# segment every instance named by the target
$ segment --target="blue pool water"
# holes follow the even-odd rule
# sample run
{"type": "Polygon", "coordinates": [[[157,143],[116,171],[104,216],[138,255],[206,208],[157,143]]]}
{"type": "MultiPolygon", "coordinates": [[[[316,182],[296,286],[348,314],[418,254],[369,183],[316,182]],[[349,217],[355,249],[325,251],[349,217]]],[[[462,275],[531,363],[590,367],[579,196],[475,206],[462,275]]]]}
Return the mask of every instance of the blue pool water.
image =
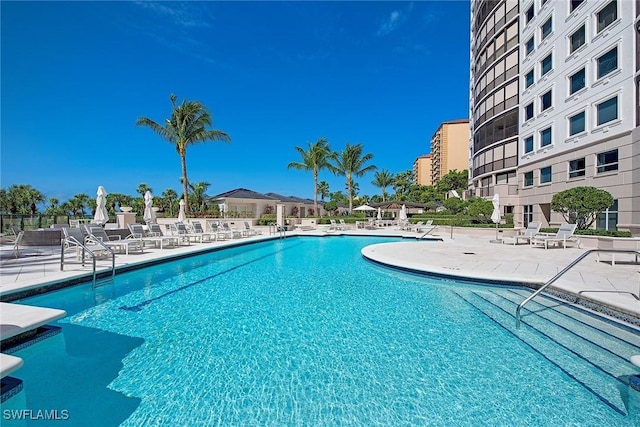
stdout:
{"type": "MultiPolygon", "coordinates": [[[[115,276],[115,282],[94,289],[88,284],[20,301],[24,303],[65,309],[69,316],[56,323],[63,332],[13,353],[25,360],[25,366],[14,374],[25,382],[23,391],[3,404],[2,409],[66,410],[70,420],[55,425],[157,425],[310,426],[355,425],[372,426],[431,425],[640,426],[635,397],[629,394],[623,376],[635,373],[632,366],[616,360],[617,375],[599,375],[598,369],[566,366],[561,354],[555,360],[535,346],[559,340],[524,328],[517,333],[500,323],[501,310],[497,306],[494,319],[478,308],[481,301],[489,301],[500,295],[521,300],[528,291],[451,282],[410,275],[379,267],[361,258],[361,247],[390,239],[333,237],[329,238],[294,238],[248,245],[189,258],[115,276]]],[[[621,330],[620,352],[633,351],[638,336],[621,330]]]]}

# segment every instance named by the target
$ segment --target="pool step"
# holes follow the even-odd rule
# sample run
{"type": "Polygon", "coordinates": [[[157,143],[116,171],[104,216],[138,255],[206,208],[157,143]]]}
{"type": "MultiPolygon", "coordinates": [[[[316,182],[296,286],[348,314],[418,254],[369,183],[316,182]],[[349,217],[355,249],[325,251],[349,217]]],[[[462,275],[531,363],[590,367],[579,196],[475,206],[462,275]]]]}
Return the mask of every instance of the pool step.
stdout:
{"type": "Polygon", "coordinates": [[[518,303],[526,297],[529,291],[506,289],[493,291],[479,290],[461,290],[456,292],[460,297],[514,335],[533,350],[537,352],[579,383],[606,404],[619,413],[626,414],[626,409],[619,388],[627,386],[626,378],[637,371],[628,360],[631,351],[640,350],[633,342],[629,343],[612,336],[609,332],[585,324],[581,325],[572,320],[563,313],[555,313],[547,307],[539,304],[528,307],[530,311],[520,329],[516,329],[514,313],[518,303]],[[542,311],[547,318],[537,315],[536,310],[542,311]],[[606,348],[614,342],[613,349],[606,348]]]}

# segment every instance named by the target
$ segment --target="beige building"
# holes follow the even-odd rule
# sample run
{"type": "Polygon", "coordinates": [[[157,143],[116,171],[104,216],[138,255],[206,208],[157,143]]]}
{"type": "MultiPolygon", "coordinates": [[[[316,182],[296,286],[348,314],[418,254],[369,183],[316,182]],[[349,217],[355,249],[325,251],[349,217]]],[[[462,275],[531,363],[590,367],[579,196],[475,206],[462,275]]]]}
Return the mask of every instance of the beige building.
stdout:
{"type": "Polygon", "coordinates": [[[420,185],[432,186],[432,179],[431,154],[427,154],[419,157],[415,160],[413,168],[414,183],[420,185]]]}
{"type": "Polygon", "coordinates": [[[453,170],[461,171],[467,169],[469,165],[469,145],[470,131],[468,118],[467,119],[443,122],[433,135],[431,141],[431,185],[435,185],[444,175],[453,170]]]}

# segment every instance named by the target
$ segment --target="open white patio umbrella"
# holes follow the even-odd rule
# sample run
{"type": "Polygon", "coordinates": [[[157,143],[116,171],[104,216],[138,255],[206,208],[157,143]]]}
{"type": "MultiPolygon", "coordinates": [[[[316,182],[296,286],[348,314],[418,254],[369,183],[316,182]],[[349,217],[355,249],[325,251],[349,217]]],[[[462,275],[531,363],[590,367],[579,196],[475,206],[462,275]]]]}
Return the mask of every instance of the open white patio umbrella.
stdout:
{"type": "Polygon", "coordinates": [[[186,218],[184,207],[185,203],[183,199],[181,199],[179,203],[179,209],[178,218],[177,218],[179,222],[183,222],[187,219],[186,218]]]}
{"type": "Polygon", "coordinates": [[[147,224],[151,223],[155,221],[156,215],[153,209],[153,199],[152,195],[150,191],[146,191],[144,197],[145,207],[143,215],[143,219],[147,224]]]}
{"type": "Polygon", "coordinates": [[[368,205],[364,204],[353,209],[355,211],[375,211],[376,209],[368,205]]]}
{"type": "Polygon", "coordinates": [[[103,225],[108,222],[109,218],[108,213],[106,206],[106,196],[107,194],[105,189],[103,186],[99,186],[97,190],[97,194],[96,203],[97,204],[95,214],[93,220],[94,223],[103,225]]]}
{"type": "Polygon", "coordinates": [[[499,198],[499,194],[495,193],[492,200],[493,207],[493,211],[491,217],[492,223],[493,221],[496,225],[496,237],[495,241],[500,243],[500,239],[498,239],[498,225],[501,220],[500,203],[499,198]]]}

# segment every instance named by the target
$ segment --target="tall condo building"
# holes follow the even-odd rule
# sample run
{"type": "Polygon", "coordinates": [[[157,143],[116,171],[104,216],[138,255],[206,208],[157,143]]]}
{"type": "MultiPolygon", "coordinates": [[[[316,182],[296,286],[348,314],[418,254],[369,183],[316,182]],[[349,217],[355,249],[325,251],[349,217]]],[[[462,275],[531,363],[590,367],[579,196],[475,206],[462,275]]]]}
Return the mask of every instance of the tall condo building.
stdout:
{"type": "Polygon", "coordinates": [[[431,154],[427,154],[418,157],[415,161],[413,167],[414,183],[420,185],[431,186],[432,184],[431,154]]]}
{"type": "Polygon", "coordinates": [[[441,178],[452,170],[462,171],[468,168],[468,153],[467,149],[469,137],[469,119],[459,120],[443,122],[432,136],[431,141],[431,185],[436,185],[441,178]]]}
{"type": "MultiPolygon", "coordinates": [[[[477,195],[490,196],[497,192],[512,211],[517,225],[526,225],[531,221],[541,221],[544,226],[554,226],[564,221],[561,215],[551,210],[551,198],[558,192],[578,186],[591,186],[607,190],[615,200],[614,206],[600,216],[596,228],[640,231],[640,196],[639,63],[638,2],[629,0],[570,0],[472,1],[471,88],[472,127],[471,136],[472,189],[477,195]],[[491,138],[489,129],[484,131],[488,118],[483,117],[503,96],[498,96],[489,101],[496,88],[504,87],[506,96],[513,81],[501,82],[496,72],[480,72],[484,49],[495,54],[494,64],[498,62],[497,47],[489,47],[488,34],[498,34],[501,30],[497,16],[502,16],[501,7],[508,13],[515,9],[517,30],[516,54],[517,62],[515,104],[510,106],[506,116],[515,118],[516,130],[491,138]],[[516,157],[499,165],[500,144],[516,157]],[[480,90],[483,86],[495,88],[484,93],[480,90]]],[[[500,57],[513,53],[508,48],[500,57]]]]}

